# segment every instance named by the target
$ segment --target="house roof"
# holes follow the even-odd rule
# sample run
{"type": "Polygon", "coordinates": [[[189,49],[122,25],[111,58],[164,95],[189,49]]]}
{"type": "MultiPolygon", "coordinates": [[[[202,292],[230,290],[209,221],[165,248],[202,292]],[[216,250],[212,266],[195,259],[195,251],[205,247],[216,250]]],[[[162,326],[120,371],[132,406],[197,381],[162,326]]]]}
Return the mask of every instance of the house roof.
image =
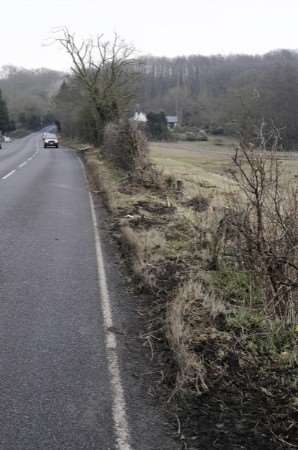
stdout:
{"type": "Polygon", "coordinates": [[[167,122],[170,123],[177,123],[178,121],[178,117],[176,116],[166,116],[167,122]]]}

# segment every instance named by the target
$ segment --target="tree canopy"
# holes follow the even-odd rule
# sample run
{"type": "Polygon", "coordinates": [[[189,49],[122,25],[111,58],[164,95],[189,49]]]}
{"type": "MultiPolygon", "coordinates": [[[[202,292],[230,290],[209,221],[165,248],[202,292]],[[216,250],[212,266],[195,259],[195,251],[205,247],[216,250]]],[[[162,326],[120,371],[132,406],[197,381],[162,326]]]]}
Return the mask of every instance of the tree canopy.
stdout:
{"type": "Polygon", "coordinates": [[[289,147],[294,143],[298,142],[298,123],[296,119],[298,112],[298,52],[282,50],[269,53],[263,56],[236,55],[227,57],[219,56],[206,57],[198,55],[186,57],[169,58],[153,57],[145,57],[140,60],[139,70],[142,74],[139,85],[138,94],[138,102],[145,112],[163,110],[168,114],[177,114],[181,125],[192,126],[203,128],[224,127],[227,133],[238,131],[243,121],[249,116],[258,122],[264,120],[282,130],[282,136],[285,146],[289,147]]]}
{"type": "Polygon", "coordinates": [[[4,133],[10,130],[11,126],[7,105],[4,99],[3,100],[1,89],[0,92],[0,132],[4,133]]]}

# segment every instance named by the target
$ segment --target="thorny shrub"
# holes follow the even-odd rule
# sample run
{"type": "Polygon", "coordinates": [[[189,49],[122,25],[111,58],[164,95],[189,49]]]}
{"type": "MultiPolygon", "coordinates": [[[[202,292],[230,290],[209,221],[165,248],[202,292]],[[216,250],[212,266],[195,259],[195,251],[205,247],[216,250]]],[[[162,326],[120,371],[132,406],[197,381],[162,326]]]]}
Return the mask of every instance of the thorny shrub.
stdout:
{"type": "Polygon", "coordinates": [[[232,173],[240,189],[237,201],[230,205],[229,212],[226,218],[226,228],[232,235],[237,247],[237,260],[239,270],[246,270],[257,275],[263,280],[264,292],[264,307],[267,314],[283,320],[287,323],[296,323],[298,310],[298,212],[298,191],[295,185],[288,183],[287,186],[283,186],[281,174],[281,167],[275,151],[267,151],[252,145],[242,144],[236,151],[233,159],[236,170],[232,173]]]}

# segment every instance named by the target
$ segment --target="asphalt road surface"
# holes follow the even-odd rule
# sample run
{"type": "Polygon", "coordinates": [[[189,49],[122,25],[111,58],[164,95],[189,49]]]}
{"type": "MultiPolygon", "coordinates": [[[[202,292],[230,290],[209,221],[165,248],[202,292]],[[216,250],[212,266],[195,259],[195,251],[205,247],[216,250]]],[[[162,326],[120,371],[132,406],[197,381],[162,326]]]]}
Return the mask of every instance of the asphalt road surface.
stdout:
{"type": "Polygon", "coordinates": [[[75,152],[65,149],[42,149],[41,134],[37,133],[3,146],[0,152],[0,411],[0,450],[173,450],[178,448],[169,435],[165,419],[154,402],[149,399],[142,375],[147,369],[135,348],[133,334],[127,338],[132,308],[121,284],[109,245],[97,232],[96,215],[101,229],[100,210],[93,210],[83,169],[75,152]]]}

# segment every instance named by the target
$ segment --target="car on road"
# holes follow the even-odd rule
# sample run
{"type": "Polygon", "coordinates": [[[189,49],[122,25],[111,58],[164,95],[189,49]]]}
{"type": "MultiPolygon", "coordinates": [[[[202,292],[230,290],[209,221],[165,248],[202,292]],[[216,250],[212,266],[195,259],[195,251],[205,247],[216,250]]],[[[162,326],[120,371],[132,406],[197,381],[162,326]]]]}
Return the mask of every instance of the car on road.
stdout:
{"type": "Polygon", "coordinates": [[[43,142],[44,142],[46,138],[56,136],[56,134],[54,133],[52,133],[48,131],[42,133],[42,138],[43,142]]]}
{"type": "Polygon", "coordinates": [[[44,144],[44,148],[53,147],[57,148],[59,147],[59,143],[58,139],[56,135],[47,133],[46,136],[43,137],[44,144]]]}

